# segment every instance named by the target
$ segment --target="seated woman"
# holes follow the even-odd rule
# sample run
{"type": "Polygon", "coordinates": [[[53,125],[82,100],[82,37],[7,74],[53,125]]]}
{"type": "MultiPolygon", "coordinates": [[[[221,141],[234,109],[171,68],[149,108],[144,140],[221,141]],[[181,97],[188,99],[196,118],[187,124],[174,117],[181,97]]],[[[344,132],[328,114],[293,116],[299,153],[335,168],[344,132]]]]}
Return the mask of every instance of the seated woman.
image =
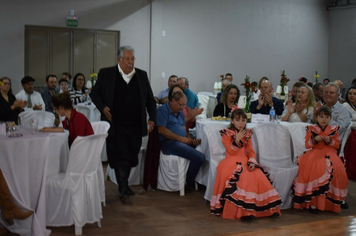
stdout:
{"type": "Polygon", "coordinates": [[[293,85],[291,92],[291,94],[289,95],[291,99],[293,102],[294,103],[296,102],[298,91],[300,87],[306,85],[304,82],[300,81],[296,82],[293,85]]]}
{"type": "Polygon", "coordinates": [[[271,184],[268,175],[258,163],[255,158],[255,154],[252,144],[252,131],[246,129],[247,117],[242,109],[233,109],[229,127],[220,131],[222,138],[222,142],[226,150],[226,155],[225,159],[221,160],[217,168],[217,172],[212,196],[210,206],[210,212],[216,215],[220,215],[224,218],[231,219],[241,219],[251,220],[256,217],[262,217],[271,216],[275,217],[281,215],[279,205],[281,205],[281,198],[271,184]]]}
{"type": "Polygon", "coordinates": [[[315,99],[313,91],[310,87],[304,84],[300,88],[299,86],[298,92],[296,97],[296,101],[293,105],[292,99],[288,100],[286,103],[286,107],[283,112],[281,116],[281,120],[283,121],[294,122],[308,122],[310,123],[313,118],[314,112],[315,103],[315,99]]]}
{"type": "Polygon", "coordinates": [[[352,85],[347,91],[346,96],[346,102],[342,104],[348,109],[352,116],[351,123],[352,123],[351,128],[351,132],[347,140],[346,144],[344,148],[344,155],[346,162],[346,168],[347,174],[349,179],[356,179],[356,154],[353,148],[356,144],[356,85],[352,85]]]}
{"type": "MultiPolygon", "coordinates": [[[[66,118],[62,122],[64,130],[65,129],[69,131],[69,145],[71,145],[77,136],[86,136],[94,134],[94,132],[90,123],[86,117],[81,113],[76,111],[73,107],[72,102],[70,98],[70,94],[67,92],[63,92],[52,96],[51,102],[56,113],[60,116],[65,116],[66,118]]],[[[41,130],[47,132],[57,131],[63,128],[55,128],[46,127],[41,130]]]]}
{"type": "Polygon", "coordinates": [[[82,73],[78,73],[74,76],[73,81],[72,87],[69,91],[71,100],[72,100],[73,105],[77,105],[76,104],[85,102],[86,98],[88,94],[88,90],[85,86],[85,77],[82,73]]]}
{"type": "Polygon", "coordinates": [[[213,114],[213,116],[217,116],[228,117],[231,112],[232,107],[236,105],[237,105],[240,96],[240,92],[237,86],[233,84],[229,84],[231,85],[227,86],[223,93],[221,100],[221,101],[215,108],[213,114]]]}
{"type": "Polygon", "coordinates": [[[310,150],[297,158],[297,162],[299,166],[297,177],[293,180],[292,195],[295,209],[308,209],[315,214],[318,210],[323,211],[341,212],[341,208],[348,208],[347,204],[344,200],[347,194],[348,180],[344,165],[341,159],[337,154],[337,150],[340,146],[339,133],[339,127],[334,125],[329,125],[331,117],[331,111],[328,107],[324,106],[318,109],[316,113],[316,118],[317,124],[306,126],[305,147],[310,150]]]}
{"type": "Polygon", "coordinates": [[[11,80],[7,77],[4,77],[0,78],[0,121],[14,121],[17,125],[18,121],[18,116],[19,114],[27,104],[27,101],[16,100],[16,97],[13,95],[11,87],[11,80]]]}

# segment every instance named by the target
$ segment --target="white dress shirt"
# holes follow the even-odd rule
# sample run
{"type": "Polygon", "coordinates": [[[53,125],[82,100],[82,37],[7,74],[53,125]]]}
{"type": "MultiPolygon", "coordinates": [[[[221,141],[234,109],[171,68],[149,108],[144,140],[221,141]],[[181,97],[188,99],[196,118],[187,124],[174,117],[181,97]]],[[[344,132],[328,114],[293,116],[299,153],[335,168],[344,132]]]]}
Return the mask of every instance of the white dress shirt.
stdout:
{"type": "MultiPolygon", "coordinates": [[[[33,110],[33,106],[38,105],[42,105],[42,109],[41,110],[45,111],[45,104],[40,93],[36,91],[32,91],[34,92],[30,95],[32,106],[30,109],[28,106],[25,106],[24,109],[26,111],[33,110]]],[[[26,93],[23,89],[18,93],[16,95],[16,99],[19,100],[28,101],[28,93],[26,93]]]]}

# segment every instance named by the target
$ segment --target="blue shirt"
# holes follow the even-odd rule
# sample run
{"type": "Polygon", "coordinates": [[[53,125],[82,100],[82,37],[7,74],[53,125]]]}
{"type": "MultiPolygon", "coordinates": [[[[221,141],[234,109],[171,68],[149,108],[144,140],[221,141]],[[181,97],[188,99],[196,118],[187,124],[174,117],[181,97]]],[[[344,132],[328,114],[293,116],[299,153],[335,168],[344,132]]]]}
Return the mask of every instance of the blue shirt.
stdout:
{"type": "Polygon", "coordinates": [[[169,88],[162,90],[157,96],[158,99],[162,99],[163,98],[168,97],[169,89],[169,88]]]}
{"type": "Polygon", "coordinates": [[[220,103],[221,98],[222,96],[222,92],[219,92],[216,97],[218,103],[220,103]]]}
{"type": "Polygon", "coordinates": [[[193,109],[198,106],[199,101],[197,95],[194,93],[188,88],[184,91],[184,92],[187,98],[187,106],[191,109],[193,109]]]}
{"type": "MultiPolygon", "coordinates": [[[[178,136],[186,137],[186,130],[184,129],[185,123],[185,119],[182,111],[180,111],[177,115],[177,116],[172,112],[169,106],[169,101],[161,106],[157,109],[157,124],[156,124],[158,127],[161,126],[165,127],[175,134],[180,135],[178,136]]],[[[166,139],[163,135],[159,134],[159,137],[162,142],[165,138],[166,139]]]]}

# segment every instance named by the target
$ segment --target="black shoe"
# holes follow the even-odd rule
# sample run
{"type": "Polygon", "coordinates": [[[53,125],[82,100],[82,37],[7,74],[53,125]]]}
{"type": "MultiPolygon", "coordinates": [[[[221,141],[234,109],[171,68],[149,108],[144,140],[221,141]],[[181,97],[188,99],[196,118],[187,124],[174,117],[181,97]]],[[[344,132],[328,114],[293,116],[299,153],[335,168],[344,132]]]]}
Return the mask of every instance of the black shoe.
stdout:
{"type": "Polygon", "coordinates": [[[272,218],[276,218],[280,216],[281,215],[277,212],[273,213],[270,217],[272,218]]]}
{"type": "Polygon", "coordinates": [[[348,203],[345,201],[343,201],[340,206],[342,209],[348,209],[349,207],[348,203]]]}
{"type": "Polygon", "coordinates": [[[251,215],[247,216],[245,216],[241,217],[242,220],[248,222],[252,222],[255,218],[255,216],[251,215]]]}
{"type": "Polygon", "coordinates": [[[133,190],[128,187],[127,191],[128,195],[133,196],[131,195],[135,195],[135,192],[133,190]]]}
{"type": "Polygon", "coordinates": [[[313,209],[314,208],[309,208],[309,212],[313,214],[318,214],[318,212],[317,208],[313,209]]]}

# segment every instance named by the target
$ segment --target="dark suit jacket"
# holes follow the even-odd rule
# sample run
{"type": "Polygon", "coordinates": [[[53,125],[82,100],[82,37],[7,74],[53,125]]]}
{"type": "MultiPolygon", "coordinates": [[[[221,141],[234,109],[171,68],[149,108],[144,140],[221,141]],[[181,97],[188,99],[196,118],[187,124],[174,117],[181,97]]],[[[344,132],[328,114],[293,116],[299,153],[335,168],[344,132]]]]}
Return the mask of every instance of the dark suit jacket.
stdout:
{"type": "MultiPolygon", "coordinates": [[[[115,80],[122,78],[121,74],[119,72],[117,64],[115,67],[104,68],[100,70],[98,75],[98,79],[95,85],[90,94],[92,100],[101,113],[101,120],[108,121],[103,113],[103,109],[107,106],[109,107],[112,114],[113,108],[115,88],[115,80]]],[[[150,120],[156,123],[156,104],[150,84],[146,72],[142,70],[135,68],[136,72],[133,77],[138,77],[139,86],[138,90],[141,96],[141,120],[142,134],[143,136],[147,135],[147,121],[146,114],[149,113],[149,120],[150,120]]],[[[124,115],[129,115],[128,111],[122,111],[124,115]]]]}

